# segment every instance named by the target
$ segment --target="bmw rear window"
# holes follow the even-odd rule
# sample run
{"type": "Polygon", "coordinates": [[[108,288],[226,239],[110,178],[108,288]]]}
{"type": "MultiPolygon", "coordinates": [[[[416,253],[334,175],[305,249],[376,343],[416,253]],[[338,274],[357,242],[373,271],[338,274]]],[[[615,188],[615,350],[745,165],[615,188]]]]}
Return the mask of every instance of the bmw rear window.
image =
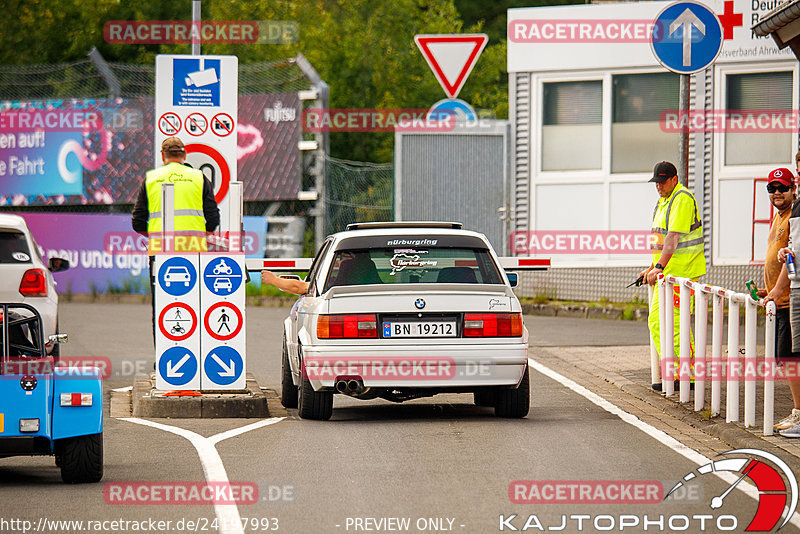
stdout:
{"type": "Polygon", "coordinates": [[[442,283],[477,284],[503,284],[502,279],[492,258],[487,249],[457,248],[392,248],[383,248],[337,250],[325,286],[325,290],[335,286],[377,284],[442,283]]]}
{"type": "Polygon", "coordinates": [[[26,236],[21,232],[5,230],[0,230],[0,264],[31,263],[31,258],[26,236]]]}

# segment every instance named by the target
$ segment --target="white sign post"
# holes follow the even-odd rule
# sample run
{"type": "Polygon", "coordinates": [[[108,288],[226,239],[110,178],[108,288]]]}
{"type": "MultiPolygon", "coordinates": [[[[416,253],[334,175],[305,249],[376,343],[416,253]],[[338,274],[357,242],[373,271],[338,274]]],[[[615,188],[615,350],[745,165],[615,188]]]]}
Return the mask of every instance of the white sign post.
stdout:
{"type": "Polygon", "coordinates": [[[155,127],[155,166],[161,166],[160,144],[166,137],[177,136],[184,142],[187,152],[187,163],[203,172],[213,182],[215,196],[220,207],[222,232],[228,231],[228,203],[227,194],[230,184],[238,181],[236,152],[237,146],[236,128],[238,119],[238,58],[233,56],[157,55],[156,60],[155,127]]]}
{"type": "Polygon", "coordinates": [[[163,254],[155,254],[155,265],[156,280],[155,289],[155,300],[156,390],[193,390],[200,389],[200,364],[201,320],[196,311],[200,309],[200,299],[199,258],[198,254],[179,255],[163,254]]]}
{"type": "Polygon", "coordinates": [[[245,346],[246,331],[245,326],[245,255],[240,253],[222,254],[202,253],[200,257],[201,327],[201,343],[202,349],[201,382],[203,390],[245,390],[246,361],[245,346]]]}

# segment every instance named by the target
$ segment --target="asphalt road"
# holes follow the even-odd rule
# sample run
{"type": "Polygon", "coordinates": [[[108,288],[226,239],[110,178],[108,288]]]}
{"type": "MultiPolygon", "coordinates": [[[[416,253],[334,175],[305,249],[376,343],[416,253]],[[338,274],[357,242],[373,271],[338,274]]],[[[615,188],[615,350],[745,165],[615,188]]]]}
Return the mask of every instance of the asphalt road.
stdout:
{"type": "MultiPolygon", "coordinates": [[[[626,521],[625,532],[640,532],[645,519],[656,522],[663,515],[664,530],[651,523],[647,532],[674,531],[687,519],[689,532],[700,532],[700,522],[693,515],[711,514],[708,503],[712,496],[722,495],[731,484],[710,475],[684,501],[628,504],[514,504],[508,490],[514,481],[656,481],[668,487],[699,465],[551,378],[533,372],[533,407],[528,417],[519,421],[495,419],[491,409],[475,407],[470,395],[444,395],[397,405],[380,400],[366,402],[337,397],[331,422],[300,421],[293,409],[286,418],[210,444],[206,438],[259,421],[243,419],[193,420],[157,420],[158,428],[105,416],[105,476],[100,484],[65,486],[50,457],[0,459],[0,532],[46,531],[51,532],[191,532],[238,531],[219,521],[235,518],[247,524],[246,532],[328,533],[351,532],[447,532],[480,533],[523,528],[529,520],[528,531],[559,527],[565,521],[564,532],[595,532],[614,523],[614,532],[626,521]],[[260,489],[258,502],[228,506],[180,504],[118,504],[113,494],[130,484],[201,483],[217,477],[213,449],[231,482],[260,489]],[[195,444],[175,433],[191,429],[195,444]],[[51,521],[85,521],[81,524],[55,524],[51,521]],[[408,528],[390,518],[409,521],[408,528]]],[[[111,369],[106,389],[131,385],[134,372],[152,369],[152,343],[148,305],[65,304],[61,311],[62,330],[71,335],[63,354],[108,359],[111,369]]],[[[532,333],[532,346],[641,345],[648,343],[645,323],[529,317],[525,321],[532,333]]],[[[281,326],[287,308],[251,308],[247,309],[248,367],[263,387],[279,389],[281,326]]],[[[748,520],[756,512],[757,502],[739,491],[732,491],[717,514],[731,513],[748,520]]],[[[742,518],[737,532],[748,526],[742,518]]],[[[792,524],[781,532],[796,531],[792,524]]]]}

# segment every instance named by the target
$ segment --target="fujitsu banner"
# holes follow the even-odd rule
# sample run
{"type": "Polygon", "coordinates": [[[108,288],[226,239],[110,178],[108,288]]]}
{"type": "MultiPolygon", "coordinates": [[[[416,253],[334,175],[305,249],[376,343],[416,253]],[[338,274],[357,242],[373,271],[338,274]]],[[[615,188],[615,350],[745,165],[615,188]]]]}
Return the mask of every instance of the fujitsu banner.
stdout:
{"type": "MultiPolygon", "coordinates": [[[[664,32],[654,22],[659,12],[673,2],[654,1],[601,5],[591,5],[509,9],[507,33],[508,41],[508,72],[536,72],[581,69],[605,69],[644,66],[660,67],[651,50],[650,39],[652,33],[664,32]]],[[[749,62],[760,62],[777,59],[794,59],[790,49],[779,50],[771,38],[755,36],[749,29],[775,7],[776,2],[756,2],[748,0],[707,0],[700,3],[709,7],[718,17],[723,29],[723,46],[716,63],[749,62]]]]}

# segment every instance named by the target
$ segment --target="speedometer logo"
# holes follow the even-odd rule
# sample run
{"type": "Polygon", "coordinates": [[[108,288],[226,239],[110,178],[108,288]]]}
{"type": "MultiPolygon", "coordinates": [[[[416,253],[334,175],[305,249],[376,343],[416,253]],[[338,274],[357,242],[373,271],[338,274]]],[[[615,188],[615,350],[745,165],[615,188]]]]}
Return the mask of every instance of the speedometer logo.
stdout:
{"type": "Polygon", "coordinates": [[[754,517],[746,529],[747,532],[768,532],[775,528],[783,516],[784,510],[788,502],[788,510],[782,523],[776,528],[779,530],[786,525],[795,512],[798,502],[798,483],[793,473],[787,464],[775,455],[756,449],[735,449],[722,454],[727,455],[745,455],[746,457],[721,459],[704,465],[684,476],[665,496],[665,500],[688,481],[713,473],[728,472],[738,477],[720,493],[712,497],[709,503],[710,508],[716,510],[723,506],[726,498],[746,477],[756,486],[759,496],[757,509],[754,517]]]}

